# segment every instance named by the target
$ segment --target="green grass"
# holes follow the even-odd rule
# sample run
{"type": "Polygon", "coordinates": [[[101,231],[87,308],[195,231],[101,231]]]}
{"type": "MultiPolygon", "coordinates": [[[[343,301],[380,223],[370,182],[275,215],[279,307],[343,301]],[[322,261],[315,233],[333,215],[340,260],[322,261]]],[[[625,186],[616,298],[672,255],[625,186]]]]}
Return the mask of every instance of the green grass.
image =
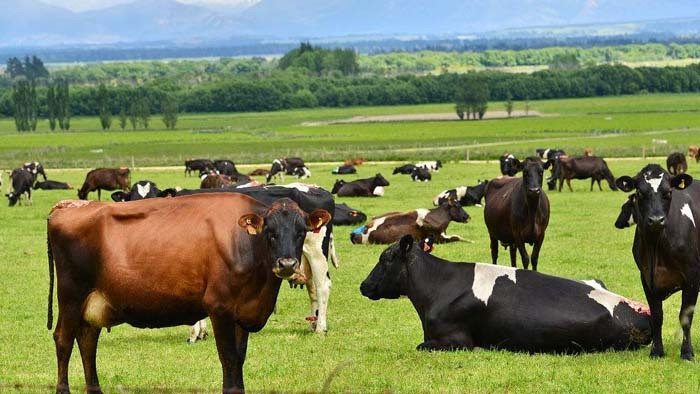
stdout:
{"type": "MultiPolygon", "coordinates": [[[[679,360],[681,334],[677,317],[680,304],[679,293],[665,302],[664,338],[668,357],[650,361],[647,349],[571,356],[523,354],[482,350],[472,352],[426,353],[414,350],[423,339],[419,320],[408,299],[371,301],[359,295],[359,285],[373,267],[384,246],[352,246],[347,238],[351,227],[339,227],[335,230],[341,269],[330,271],[333,281],[330,303],[327,336],[318,336],[307,331],[308,299],[305,292],[281,286],[278,309],[261,332],[251,335],[244,373],[248,391],[319,392],[335,367],[342,366],[330,385],[331,392],[461,393],[524,392],[629,393],[638,392],[692,393],[700,391],[700,378],[697,365],[679,360]]],[[[14,207],[0,206],[0,265],[2,318],[0,322],[0,392],[49,392],[55,383],[56,365],[52,332],[46,330],[46,299],[48,287],[45,235],[45,219],[52,205],[60,199],[77,197],[75,191],[36,191],[33,206],[14,207]]],[[[580,279],[599,278],[613,291],[637,300],[645,300],[631,252],[634,229],[618,230],[612,226],[626,195],[608,190],[588,192],[588,181],[573,181],[575,192],[549,193],[552,213],[539,264],[541,272],[580,279]]],[[[109,393],[192,392],[219,392],[221,372],[213,338],[192,346],[185,343],[187,327],[140,331],[124,324],[102,334],[98,354],[98,370],[103,388],[109,393]]],[[[428,183],[412,183],[407,176],[389,176],[392,165],[361,165],[358,177],[370,176],[381,170],[391,182],[385,197],[372,199],[352,198],[338,199],[373,216],[390,211],[430,207],[432,199],[441,190],[498,175],[498,163],[448,164],[428,183]]],[[[471,241],[437,246],[435,255],[461,261],[491,261],[482,208],[469,207],[470,223],[451,225],[447,230],[471,241]]],[[[197,178],[183,178],[181,170],[159,171],[136,169],[131,180],[150,179],[162,186],[197,187],[197,178]]],[[[646,163],[640,160],[608,160],[614,175],[634,174],[646,163]]],[[[331,165],[313,165],[311,181],[329,188],[337,177],[330,174],[331,165]]],[[[71,362],[69,377],[75,392],[82,392],[83,374],[76,346],[71,362]]],[[[86,171],[48,170],[49,178],[81,184],[86,171]]],[[[693,326],[694,346],[699,349],[700,322],[693,326]]],[[[690,163],[690,174],[700,177],[700,166],[690,163]]],[[[507,264],[507,253],[501,252],[500,264],[507,264]]]]}
{"type": "MultiPolygon", "coordinates": [[[[412,106],[342,108],[283,111],[267,113],[210,114],[182,114],[176,131],[163,130],[160,118],[153,117],[151,130],[99,132],[97,118],[73,118],[71,132],[48,132],[46,121],[40,122],[37,133],[16,133],[12,119],[0,119],[0,167],[12,168],[25,161],[41,159],[47,167],[85,167],[127,165],[145,166],[162,165],[181,165],[185,159],[194,157],[229,158],[238,163],[269,163],[274,157],[299,155],[309,161],[337,161],[352,156],[363,156],[371,160],[464,159],[492,159],[507,151],[523,156],[531,153],[535,147],[557,146],[574,153],[591,146],[598,155],[606,157],[624,156],[639,157],[646,148],[648,154],[656,154],[656,148],[664,154],[673,150],[685,150],[687,144],[700,142],[700,94],[654,95],[539,101],[531,101],[531,108],[549,116],[475,121],[448,121],[342,124],[308,127],[301,123],[343,119],[358,115],[379,115],[440,112],[452,112],[451,104],[412,106]],[[668,145],[654,148],[653,139],[667,140],[668,145]]],[[[503,103],[490,103],[491,110],[503,111],[503,103]]],[[[516,103],[516,109],[522,109],[525,103],[516,103]]]]}

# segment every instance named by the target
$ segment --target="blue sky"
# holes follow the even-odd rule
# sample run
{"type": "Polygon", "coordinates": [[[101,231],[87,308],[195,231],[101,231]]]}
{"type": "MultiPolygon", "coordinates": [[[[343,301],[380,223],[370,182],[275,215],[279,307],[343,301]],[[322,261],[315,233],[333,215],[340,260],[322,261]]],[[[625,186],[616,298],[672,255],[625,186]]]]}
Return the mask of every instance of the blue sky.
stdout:
{"type": "MultiPolygon", "coordinates": [[[[61,6],[76,11],[81,11],[102,8],[118,4],[134,2],[136,0],[40,0],[46,3],[61,6]]],[[[210,5],[237,5],[243,3],[249,3],[248,4],[257,2],[257,0],[177,0],[183,3],[201,4],[210,5]]]]}

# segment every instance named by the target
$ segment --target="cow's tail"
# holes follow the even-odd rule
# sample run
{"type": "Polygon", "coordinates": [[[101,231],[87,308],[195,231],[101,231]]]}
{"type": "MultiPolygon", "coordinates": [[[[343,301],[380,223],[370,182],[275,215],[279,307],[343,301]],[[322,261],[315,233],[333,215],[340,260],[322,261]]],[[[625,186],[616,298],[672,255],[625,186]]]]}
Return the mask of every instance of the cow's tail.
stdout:
{"type": "Polygon", "coordinates": [[[339,264],[338,259],[336,252],[333,234],[331,232],[329,247],[329,257],[333,266],[337,269],[339,268],[339,264]]]}
{"type": "MultiPolygon", "coordinates": [[[[47,229],[47,252],[49,272],[49,284],[48,305],[47,328],[49,331],[52,327],[53,319],[53,298],[54,276],[54,262],[49,235],[48,228],[47,229]]],[[[48,225],[48,219],[47,222],[48,225]]]]}

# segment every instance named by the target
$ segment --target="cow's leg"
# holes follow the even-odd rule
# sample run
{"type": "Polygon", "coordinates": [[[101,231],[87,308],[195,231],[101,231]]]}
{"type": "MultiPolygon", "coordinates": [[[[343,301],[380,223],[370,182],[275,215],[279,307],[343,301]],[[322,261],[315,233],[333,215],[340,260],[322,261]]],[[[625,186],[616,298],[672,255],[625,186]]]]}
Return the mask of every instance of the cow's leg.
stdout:
{"type": "Polygon", "coordinates": [[[595,183],[595,179],[593,176],[591,179],[590,191],[594,190],[593,189],[594,183],[595,183]]]}
{"type": "Polygon", "coordinates": [[[543,241],[543,239],[538,239],[534,244],[533,249],[531,255],[532,269],[533,271],[537,271],[537,266],[538,262],[539,254],[543,241]]]}
{"type": "Polygon", "coordinates": [[[644,291],[650,308],[651,316],[651,323],[652,345],[650,353],[650,358],[655,358],[664,357],[664,348],[661,333],[662,333],[663,317],[663,311],[662,300],[660,299],[650,290],[645,282],[643,274],[641,275],[641,279],[644,291]]]}
{"type": "Polygon", "coordinates": [[[691,335],[690,331],[694,314],[694,310],[698,296],[698,286],[688,286],[682,290],[682,304],[679,316],[680,323],[683,331],[683,341],[681,349],[681,358],[690,361],[694,360],[694,354],[691,341],[691,335]]]}
{"type": "Polygon", "coordinates": [[[491,250],[492,262],[493,264],[497,264],[498,254],[498,240],[493,237],[491,237],[491,246],[490,244],[491,250]]]}
{"type": "Polygon", "coordinates": [[[468,331],[462,325],[440,319],[428,319],[424,328],[424,342],[418,345],[415,349],[426,351],[439,351],[465,349],[472,350],[474,346],[473,339],[468,331]]]}
{"type": "Polygon", "coordinates": [[[573,190],[571,186],[570,181],[572,179],[568,178],[566,179],[566,183],[570,191],[573,192],[573,190]]]}
{"type": "Polygon", "coordinates": [[[527,251],[525,247],[525,243],[523,242],[516,242],[516,244],[520,253],[524,269],[528,269],[530,260],[527,251]]]}
{"type": "Polygon", "coordinates": [[[517,261],[516,249],[514,245],[510,245],[509,248],[511,262],[511,266],[515,268],[517,267],[516,259],[517,261]]]}
{"type": "Polygon", "coordinates": [[[89,393],[102,393],[98,379],[96,365],[96,354],[98,341],[101,330],[99,327],[93,327],[85,323],[80,328],[77,339],[83,365],[86,387],[86,391],[89,393]]]}
{"type": "Polygon", "coordinates": [[[598,178],[600,179],[597,179],[597,183],[600,191],[602,191],[602,189],[601,182],[602,178],[598,178]]]}
{"type": "Polygon", "coordinates": [[[101,189],[99,188],[97,189],[98,197],[98,201],[102,200],[101,199],[101,189]]]}
{"type": "MultiPolygon", "coordinates": [[[[327,328],[327,324],[326,317],[331,285],[328,262],[323,252],[321,239],[315,242],[305,242],[303,258],[308,264],[311,277],[307,282],[309,286],[309,295],[311,300],[312,316],[316,318],[315,326],[312,324],[311,330],[320,333],[326,332],[327,328]],[[316,301],[316,308],[314,311],[314,300],[311,298],[312,294],[312,289],[310,288],[313,283],[316,301]]],[[[307,238],[312,236],[307,234],[307,238]]]]}
{"type": "Polygon", "coordinates": [[[75,307],[71,305],[59,304],[59,314],[57,324],[54,333],[54,339],[56,348],[57,364],[57,378],[56,393],[69,393],[68,371],[69,363],[73,347],[74,341],[77,335],[81,319],[80,310],[77,306],[80,303],[75,303],[75,307]]]}
{"type": "Polygon", "coordinates": [[[222,392],[227,394],[230,393],[244,393],[243,371],[243,367],[247,345],[247,339],[248,333],[235,323],[233,317],[226,314],[215,314],[210,316],[214,332],[217,349],[222,368],[223,376],[222,392]]]}

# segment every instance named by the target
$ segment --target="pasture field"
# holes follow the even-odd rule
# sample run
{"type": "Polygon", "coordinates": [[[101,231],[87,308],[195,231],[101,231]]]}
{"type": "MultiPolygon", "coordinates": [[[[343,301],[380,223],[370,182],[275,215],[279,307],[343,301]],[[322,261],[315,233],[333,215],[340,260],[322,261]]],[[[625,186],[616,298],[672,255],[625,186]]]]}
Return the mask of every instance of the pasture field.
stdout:
{"type": "MultiPolygon", "coordinates": [[[[128,165],[145,166],[180,165],[185,159],[194,157],[231,158],[237,163],[268,163],[276,156],[300,156],[311,162],[327,162],[360,155],[372,160],[463,159],[494,159],[506,151],[523,156],[542,146],[558,146],[572,153],[579,152],[585,147],[593,147],[596,154],[605,157],[637,157],[675,150],[685,151],[687,145],[700,143],[700,94],[682,94],[678,95],[649,95],[540,101],[530,101],[530,109],[545,116],[472,121],[442,121],[417,121],[303,126],[307,122],[325,122],[359,116],[435,113],[453,112],[453,104],[383,107],[328,108],[260,113],[211,114],[181,114],[177,131],[164,130],[159,116],[152,116],[150,130],[123,131],[114,129],[107,132],[98,130],[98,118],[74,118],[71,132],[48,132],[47,122],[43,120],[35,133],[16,133],[12,119],[0,119],[0,168],[9,168],[24,161],[41,159],[46,166],[60,168],[128,165]],[[658,147],[653,140],[665,140],[666,144],[658,147]]],[[[492,102],[489,109],[503,112],[504,103],[492,102]]],[[[525,103],[517,102],[514,109],[523,111],[525,103]]],[[[115,117],[112,126],[118,127],[115,117]]]]}
{"type": "MultiPolygon", "coordinates": [[[[336,241],[341,268],[329,270],[333,281],[329,310],[329,331],[324,337],[309,333],[304,318],[308,312],[307,292],[282,284],[277,311],[261,332],[251,335],[244,372],[248,392],[321,392],[330,375],[327,392],[377,393],[527,393],[591,393],[691,393],[700,392],[700,369],[696,363],[682,362],[679,357],[681,336],[678,314],[681,297],[678,293],[665,302],[664,340],[668,357],[656,361],[648,358],[649,347],[634,351],[573,355],[533,355],[488,350],[430,353],[414,350],[423,339],[419,320],[408,299],[371,301],[361,296],[358,287],[373,267],[385,245],[351,245],[348,238],[351,227],[336,227],[336,241]]],[[[77,197],[74,191],[36,191],[33,206],[7,207],[4,201],[0,207],[0,302],[3,311],[0,321],[0,392],[50,392],[55,384],[56,366],[52,331],[46,330],[48,280],[45,233],[46,217],[52,205],[61,199],[77,197]]],[[[539,262],[540,272],[579,279],[600,278],[610,290],[636,300],[645,301],[631,252],[634,229],[618,230],[612,226],[626,195],[608,190],[588,192],[589,181],[573,181],[575,192],[549,192],[552,214],[539,262]]],[[[143,331],[124,324],[102,334],[98,354],[98,373],[106,393],[210,393],[220,392],[221,372],[213,337],[193,345],[186,345],[187,326],[143,331]]],[[[428,183],[412,183],[406,175],[390,175],[393,167],[387,164],[360,165],[358,176],[344,176],[349,179],[383,173],[391,183],[384,198],[339,198],[371,216],[391,211],[430,207],[432,198],[442,190],[498,176],[498,163],[463,164],[450,162],[428,183]]],[[[482,208],[468,207],[472,220],[466,224],[451,224],[447,233],[461,235],[468,241],[436,246],[435,255],[461,261],[491,261],[482,208]]],[[[197,177],[184,178],[181,170],[135,169],[131,180],[150,179],[161,187],[180,186],[190,188],[198,186],[197,177]]],[[[607,160],[614,175],[633,175],[647,162],[642,160],[607,160]]],[[[310,181],[329,188],[337,177],[330,174],[332,164],[314,164],[310,181]]],[[[74,348],[69,375],[74,392],[81,392],[84,386],[78,347],[74,348]]],[[[49,178],[81,185],[86,171],[47,169],[49,178]]],[[[700,352],[700,324],[697,320],[692,330],[696,351],[700,352]]],[[[691,162],[689,173],[700,178],[700,165],[691,162]]],[[[500,264],[507,265],[508,255],[501,249],[500,264]]],[[[76,137],[87,135],[95,138],[98,133],[76,133],[76,137]]]]}

